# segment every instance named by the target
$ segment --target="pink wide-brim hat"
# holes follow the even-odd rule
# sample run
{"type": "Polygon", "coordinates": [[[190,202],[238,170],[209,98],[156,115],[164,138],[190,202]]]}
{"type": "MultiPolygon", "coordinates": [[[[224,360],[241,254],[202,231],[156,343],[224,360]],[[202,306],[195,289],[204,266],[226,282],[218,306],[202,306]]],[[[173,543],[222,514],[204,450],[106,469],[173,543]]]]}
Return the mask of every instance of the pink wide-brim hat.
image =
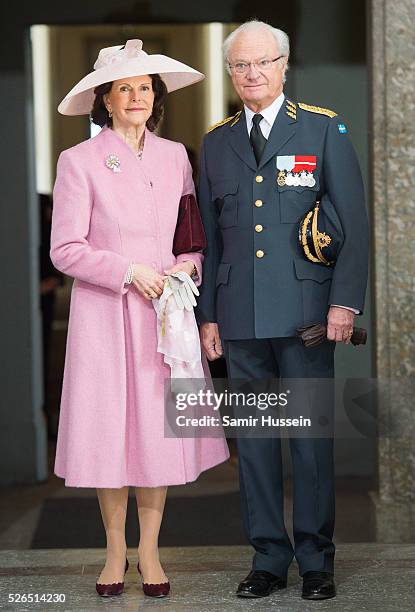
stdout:
{"type": "Polygon", "coordinates": [[[149,55],[142,50],[143,42],[138,39],[131,39],[126,42],[125,46],[114,46],[101,49],[94,65],[94,71],[85,76],[76,84],[59,104],[58,111],[64,115],[81,115],[90,113],[95,99],[94,88],[101,84],[129,77],[154,74],[159,74],[166,85],[168,93],[203,80],[205,75],[183,63],[164,55],[156,54],[149,55]]]}

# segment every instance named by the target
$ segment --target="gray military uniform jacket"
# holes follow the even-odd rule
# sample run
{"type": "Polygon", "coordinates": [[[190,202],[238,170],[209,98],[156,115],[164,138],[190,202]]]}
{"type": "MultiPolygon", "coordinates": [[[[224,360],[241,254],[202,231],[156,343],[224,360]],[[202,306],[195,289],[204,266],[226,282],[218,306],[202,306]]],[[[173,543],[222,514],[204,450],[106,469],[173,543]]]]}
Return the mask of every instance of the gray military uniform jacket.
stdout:
{"type": "Polygon", "coordinates": [[[310,323],[325,322],[330,304],[349,306],[363,312],[368,270],[369,231],[362,178],[356,155],[342,120],[334,112],[293,102],[286,99],[274,122],[259,165],[257,165],[248,136],[244,111],[214,127],[205,137],[202,145],[200,166],[199,204],[207,238],[203,278],[196,314],[198,322],[218,322],[222,339],[245,339],[295,336],[297,327],[310,323]],[[299,221],[323,193],[328,193],[342,224],[344,243],[334,267],[329,267],[306,260],[298,240],[299,221]],[[280,172],[277,166],[282,156],[315,158],[314,180],[307,185],[289,185],[277,180],[280,172]]]}

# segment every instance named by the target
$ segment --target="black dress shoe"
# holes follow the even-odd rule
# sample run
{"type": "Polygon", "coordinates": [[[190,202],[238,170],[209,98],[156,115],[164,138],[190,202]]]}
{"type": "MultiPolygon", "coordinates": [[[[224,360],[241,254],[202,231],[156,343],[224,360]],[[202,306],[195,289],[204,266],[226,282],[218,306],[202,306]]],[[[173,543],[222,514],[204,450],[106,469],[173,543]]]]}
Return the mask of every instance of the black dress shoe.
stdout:
{"type": "Polygon", "coordinates": [[[269,572],[261,570],[252,570],[244,580],[239,585],[236,594],[241,597],[264,597],[270,595],[275,590],[284,589],[287,585],[287,580],[280,577],[269,572]]]}
{"type": "Polygon", "coordinates": [[[336,595],[336,591],[333,574],[327,572],[315,571],[308,571],[303,576],[303,581],[302,598],[312,600],[320,600],[335,597],[336,595]]]}

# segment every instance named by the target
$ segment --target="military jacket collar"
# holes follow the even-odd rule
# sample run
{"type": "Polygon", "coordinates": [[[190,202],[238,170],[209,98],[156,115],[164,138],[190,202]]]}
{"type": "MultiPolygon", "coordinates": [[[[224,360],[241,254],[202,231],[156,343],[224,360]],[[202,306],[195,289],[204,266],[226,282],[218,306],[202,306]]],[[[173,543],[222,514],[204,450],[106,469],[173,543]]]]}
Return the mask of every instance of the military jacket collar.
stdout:
{"type": "MultiPolygon", "coordinates": [[[[260,124],[260,128],[264,135],[267,139],[277,116],[280,110],[284,103],[285,95],[283,91],[268,107],[260,111],[260,113],[263,117],[266,126],[263,130],[263,123],[260,124]]],[[[249,135],[252,127],[252,119],[255,114],[255,112],[250,109],[244,104],[244,108],[248,133],[249,135]]]]}
{"type": "Polygon", "coordinates": [[[278,113],[273,125],[262,156],[259,164],[257,165],[247,131],[245,111],[242,111],[237,122],[233,122],[230,128],[230,143],[235,152],[242,160],[245,163],[255,171],[263,167],[295,134],[297,122],[296,113],[290,110],[296,106],[290,101],[286,99],[283,105],[278,113]]]}

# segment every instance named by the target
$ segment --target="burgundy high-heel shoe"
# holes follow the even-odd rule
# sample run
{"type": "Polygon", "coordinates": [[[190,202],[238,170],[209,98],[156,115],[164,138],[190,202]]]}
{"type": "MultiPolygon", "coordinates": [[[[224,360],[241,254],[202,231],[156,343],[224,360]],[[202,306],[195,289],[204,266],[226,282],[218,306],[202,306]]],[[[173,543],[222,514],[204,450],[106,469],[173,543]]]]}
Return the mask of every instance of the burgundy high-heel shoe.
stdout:
{"type": "MultiPolygon", "coordinates": [[[[170,585],[169,581],[162,583],[155,584],[149,583],[142,583],[143,591],[145,595],[158,598],[165,597],[169,594],[170,589],[170,585]]],[[[139,563],[137,563],[137,568],[139,573],[141,574],[141,569],[140,571],[139,563]]]]}
{"type": "MultiPolygon", "coordinates": [[[[97,581],[96,586],[96,590],[100,596],[105,597],[113,596],[122,594],[124,589],[124,582],[121,582],[109,584],[98,583],[97,581]]],[[[125,570],[124,574],[128,570],[129,564],[128,559],[126,559],[125,570]]]]}

